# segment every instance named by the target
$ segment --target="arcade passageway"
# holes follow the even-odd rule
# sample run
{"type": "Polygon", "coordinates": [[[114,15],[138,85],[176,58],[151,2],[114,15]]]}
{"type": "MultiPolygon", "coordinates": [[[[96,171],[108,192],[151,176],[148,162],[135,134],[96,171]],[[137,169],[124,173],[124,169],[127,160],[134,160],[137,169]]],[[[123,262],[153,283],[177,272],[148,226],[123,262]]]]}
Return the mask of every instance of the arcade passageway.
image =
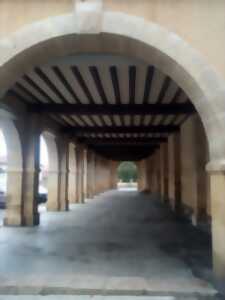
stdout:
{"type": "Polygon", "coordinates": [[[169,295],[176,294],[191,295],[197,292],[201,295],[211,295],[215,292],[209,282],[212,273],[210,237],[187,223],[175,219],[174,215],[156,198],[145,193],[133,192],[108,191],[83,205],[72,205],[69,212],[55,213],[44,213],[41,217],[41,226],[34,228],[21,229],[2,228],[0,238],[0,255],[5,259],[1,261],[0,270],[0,294],[4,286],[11,286],[11,292],[18,293],[25,293],[29,286],[31,291],[41,293],[50,293],[85,291],[89,294],[106,292],[115,294],[121,291],[126,294],[157,293],[169,295]]]}
{"type": "Polygon", "coordinates": [[[205,293],[212,292],[210,281],[218,291],[225,292],[225,200],[225,91],[223,54],[219,60],[218,49],[224,54],[225,45],[214,43],[223,41],[224,27],[218,24],[224,24],[224,1],[179,1],[144,1],[78,0],[52,1],[17,1],[8,0],[0,4],[0,17],[2,24],[0,31],[0,130],[4,136],[5,152],[0,142],[0,175],[7,187],[0,189],[0,207],[4,209],[0,230],[0,285],[18,287],[61,287],[101,289],[127,289],[192,292],[196,290],[205,293]],[[123,162],[132,162],[136,175],[125,180],[138,191],[127,192],[117,172],[123,162]],[[118,185],[124,190],[115,191],[118,185]],[[18,11],[18,16],[8,17],[18,11]],[[41,145],[45,143],[44,153],[41,145]],[[65,11],[60,5],[66,5],[65,11]]]}

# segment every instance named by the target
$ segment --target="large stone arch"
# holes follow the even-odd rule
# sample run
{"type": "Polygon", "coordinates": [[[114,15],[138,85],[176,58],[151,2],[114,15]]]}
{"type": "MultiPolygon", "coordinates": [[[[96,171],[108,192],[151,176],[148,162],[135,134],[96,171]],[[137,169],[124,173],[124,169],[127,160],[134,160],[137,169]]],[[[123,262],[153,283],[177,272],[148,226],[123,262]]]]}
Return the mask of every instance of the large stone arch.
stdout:
{"type": "Polygon", "coordinates": [[[72,14],[55,17],[29,25],[6,39],[0,41],[0,87],[3,94],[17,78],[32,67],[35,60],[35,65],[46,63],[53,58],[85,52],[100,53],[107,53],[133,56],[153,65],[173,78],[184,90],[188,95],[196,108],[204,125],[209,143],[211,163],[208,168],[215,169],[225,169],[225,139],[224,135],[225,125],[224,119],[225,115],[225,83],[204,60],[197,51],[193,49],[184,41],[175,34],[155,24],[140,18],[116,12],[97,12],[94,22],[90,25],[85,20],[85,16],[80,18],[72,14]]]}
{"type": "Polygon", "coordinates": [[[57,145],[55,138],[55,137],[51,132],[47,131],[43,131],[42,134],[47,146],[48,156],[48,180],[47,184],[48,190],[48,194],[47,209],[51,211],[58,211],[59,209],[59,157],[57,145]]]}
{"type": "Polygon", "coordinates": [[[6,209],[4,221],[5,224],[22,225],[23,221],[23,215],[22,217],[23,208],[22,201],[23,169],[22,145],[19,133],[14,123],[13,115],[7,111],[0,109],[0,129],[2,130],[5,140],[7,148],[7,188],[6,205],[6,209]],[[12,186],[12,182],[14,183],[12,186]]]}
{"type": "MultiPolygon", "coordinates": [[[[11,35],[6,39],[0,41],[0,94],[2,98],[8,89],[25,71],[29,71],[34,65],[45,64],[51,59],[79,53],[106,53],[130,56],[140,59],[154,66],[172,78],[185,91],[196,108],[204,125],[209,145],[210,157],[209,170],[216,171],[225,171],[225,85],[224,81],[204,60],[199,53],[177,35],[158,25],[141,18],[127,15],[122,13],[98,10],[93,9],[92,16],[90,10],[85,13],[79,10],[74,13],[50,18],[46,20],[34,23],[11,35]]],[[[214,206],[213,213],[213,231],[214,257],[215,270],[218,278],[223,281],[225,277],[225,260],[224,255],[225,243],[221,244],[224,239],[224,219],[225,207],[223,199],[225,191],[224,175],[220,173],[214,173],[211,181],[214,206]]]]}

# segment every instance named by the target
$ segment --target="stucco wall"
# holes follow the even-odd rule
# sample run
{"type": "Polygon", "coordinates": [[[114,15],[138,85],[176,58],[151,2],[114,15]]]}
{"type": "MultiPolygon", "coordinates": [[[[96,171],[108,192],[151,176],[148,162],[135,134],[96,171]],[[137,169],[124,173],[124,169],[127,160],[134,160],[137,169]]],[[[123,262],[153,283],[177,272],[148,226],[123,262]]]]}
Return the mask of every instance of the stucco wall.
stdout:
{"type": "Polygon", "coordinates": [[[216,68],[225,77],[225,58],[224,54],[225,46],[225,41],[224,37],[225,33],[225,1],[223,0],[174,0],[140,0],[142,1],[128,0],[119,1],[111,0],[104,0],[105,8],[109,10],[118,10],[129,14],[143,17],[164,27],[171,31],[176,33],[204,55],[208,62],[216,68]]]}
{"type": "Polygon", "coordinates": [[[13,32],[20,29],[24,26],[34,22],[39,21],[46,18],[63,14],[68,13],[73,10],[73,4],[71,0],[15,0],[0,0],[0,38],[4,37],[13,32]]]}
{"type": "MultiPolygon", "coordinates": [[[[104,10],[120,11],[128,14],[142,17],[158,24],[177,34],[195,48],[200,51],[207,61],[225,77],[225,58],[224,54],[225,48],[225,1],[223,0],[171,0],[122,0],[104,0],[104,10]]],[[[0,39],[30,23],[45,19],[50,16],[55,16],[71,12],[74,8],[75,0],[29,0],[2,0],[0,3],[0,39]]]]}

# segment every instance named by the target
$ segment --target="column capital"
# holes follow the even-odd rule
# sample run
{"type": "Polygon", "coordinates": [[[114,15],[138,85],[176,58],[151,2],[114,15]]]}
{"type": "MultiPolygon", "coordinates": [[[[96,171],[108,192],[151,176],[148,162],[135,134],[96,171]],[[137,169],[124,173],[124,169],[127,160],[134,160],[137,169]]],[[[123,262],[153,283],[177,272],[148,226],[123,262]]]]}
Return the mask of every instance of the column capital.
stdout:
{"type": "Polygon", "coordinates": [[[213,160],[207,163],[206,167],[206,171],[210,173],[225,173],[225,159],[220,159],[222,160],[213,160]]]}

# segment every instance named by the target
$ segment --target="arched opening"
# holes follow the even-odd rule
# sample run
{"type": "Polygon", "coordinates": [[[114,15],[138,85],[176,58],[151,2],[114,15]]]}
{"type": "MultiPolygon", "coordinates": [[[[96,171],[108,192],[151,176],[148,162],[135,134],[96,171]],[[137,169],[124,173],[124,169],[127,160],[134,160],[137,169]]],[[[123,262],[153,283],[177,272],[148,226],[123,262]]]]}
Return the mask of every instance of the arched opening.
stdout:
{"type": "Polygon", "coordinates": [[[48,131],[44,131],[41,136],[40,150],[40,165],[41,171],[39,185],[39,196],[42,190],[43,198],[43,202],[46,203],[46,209],[50,211],[57,211],[59,208],[59,191],[58,193],[59,185],[59,162],[57,145],[54,134],[48,131]]]}
{"type": "Polygon", "coordinates": [[[49,162],[49,157],[47,144],[43,135],[41,135],[40,138],[40,168],[39,179],[38,198],[38,204],[39,208],[38,209],[40,213],[47,210],[46,209],[46,208],[48,196],[48,182],[49,162]]]}
{"type": "Polygon", "coordinates": [[[0,144],[2,161],[1,162],[1,199],[3,211],[1,211],[1,223],[21,226],[23,223],[23,215],[22,192],[22,175],[23,165],[21,141],[20,138],[19,133],[15,125],[13,120],[14,116],[6,110],[0,109],[0,126],[1,142],[0,144]]]}
{"type": "MultiPolygon", "coordinates": [[[[104,191],[106,178],[110,172],[104,170],[105,160],[138,160],[143,165],[139,188],[146,190],[150,187],[153,192],[161,194],[166,203],[170,202],[171,195],[178,200],[173,206],[180,208],[181,192],[175,188],[186,184],[186,201],[192,208],[191,217],[194,225],[197,221],[203,207],[195,198],[201,193],[202,179],[205,175],[205,163],[210,160],[209,170],[224,170],[225,139],[224,134],[224,91],[223,82],[209,67],[194,50],[179,38],[156,25],[134,18],[115,13],[105,13],[102,27],[93,35],[86,34],[78,35],[79,30],[69,16],[58,19],[50,20],[51,27],[44,22],[33,28],[23,31],[19,39],[27,41],[26,48],[15,48],[13,42],[4,43],[6,56],[1,59],[2,66],[3,90],[7,93],[22,97],[36,113],[42,111],[52,115],[58,126],[63,126],[63,133],[76,134],[76,138],[104,158],[99,159],[98,167],[101,177],[98,181],[98,192],[104,191]],[[196,154],[191,172],[183,160],[183,174],[178,167],[182,160],[178,159],[176,153],[178,145],[184,150],[180,155],[186,151],[190,145],[185,146],[187,135],[177,138],[176,134],[185,124],[187,111],[193,113],[192,102],[203,124],[209,144],[209,155],[205,160],[199,159],[200,153],[194,147],[199,140],[191,133],[191,148],[196,154]],[[110,72],[103,70],[102,77],[106,74],[110,79],[113,98],[109,100],[110,105],[120,102],[120,110],[115,109],[113,115],[107,115],[108,110],[86,112],[83,106],[79,106],[80,116],[71,116],[71,104],[103,104],[107,98],[99,81],[98,66],[88,65],[90,52],[94,56],[110,55],[110,72]],[[154,116],[149,117],[142,106],[142,113],[133,109],[133,113],[126,113],[121,119],[121,105],[132,104],[142,105],[159,103],[154,116]],[[145,71],[139,73],[148,75],[138,82],[145,82],[144,92],[141,97],[135,100],[137,76],[136,64],[137,60],[145,71]],[[119,67],[111,56],[133,60],[125,71],[118,72],[119,67]],[[118,88],[119,76],[126,80],[128,89],[121,89],[123,101],[118,88]],[[195,201],[189,204],[191,181],[194,177],[195,201]],[[158,89],[152,89],[153,97],[150,93],[152,78],[157,78],[158,89]],[[45,36],[37,35],[40,40],[28,39],[43,31],[45,36]],[[128,144],[121,146],[121,138],[128,138],[128,144]],[[163,112],[161,104],[166,105],[168,110],[163,112]],[[29,57],[29,62],[24,65],[24,57],[29,57]],[[67,104],[61,111],[57,105],[67,104]],[[107,130],[113,123],[117,129],[107,130]],[[77,89],[73,90],[74,77],[77,89]],[[26,86],[21,92],[21,84],[26,86]],[[41,49],[45,55],[39,55],[41,49]],[[81,57],[78,53],[83,53],[85,57],[81,57]],[[82,72],[87,76],[83,80],[82,72]],[[130,133],[125,127],[131,127],[130,133]],[[154,141],[154,147],[148,146],[154,141]],[[14,73],[15,77],[6,75],[14,73]],[[114,146],[116,137],[118,145],[114,146]],[[143,129],[141,123],[148,128],[143,129]],[[177,110],[181,116],[176,116],[177,110]],[[172,155],[170,161],[168,152],[172,155]],[[37,67],[33,68],[33,61],[37,67]],[[37,89],[37,82],[41,83],[37,89]],[[92,112],[92,119],[88,118],[92,112]],[[141,118],[143,112],[145,119],[141,118]],[[35,96],[30,98],[30,93],[35,96]],[[54,27],[56,32],[51,31],[54,27]],[[89,83],[88,88],[85,82],[89,83]],[[61,59],[50,61],[57,58],[61,59]]],[[[52,149],[49,164],[49,173],[52,180],[48,180],[48,208],[58,210],[58,153],[54,138],[50,135],[47,145],[52,149]]],[[[215,226],[214,236],[219,254],[215,258],[218,271],[222,268],[218,262],[224,261],[217,234],[221,237],[222,230],[215,226]]],[[[188,130],[197,132],[194,120],[188,130]]],[[[218,216],[220,224],[224,224],[220,215],[215,211],[214,220],[218,216]]],[[[217,182],[218,173],[214,178],[214,186],[221,187],[217,182]]],[[[219,205],[224,209],[220,200],[219,205]]],[[[221,273],[225,274],[223,267],[221,273]]]]}
{"type": "Polygon", "coordinates": [[[130,161],[125,161],[120,163],[117,169],[117,175],[118,181],[117,185],[119,190],[133,191],[137,190],[137,184],[138,172],[137,167],[135,163],[130,161]]]}

